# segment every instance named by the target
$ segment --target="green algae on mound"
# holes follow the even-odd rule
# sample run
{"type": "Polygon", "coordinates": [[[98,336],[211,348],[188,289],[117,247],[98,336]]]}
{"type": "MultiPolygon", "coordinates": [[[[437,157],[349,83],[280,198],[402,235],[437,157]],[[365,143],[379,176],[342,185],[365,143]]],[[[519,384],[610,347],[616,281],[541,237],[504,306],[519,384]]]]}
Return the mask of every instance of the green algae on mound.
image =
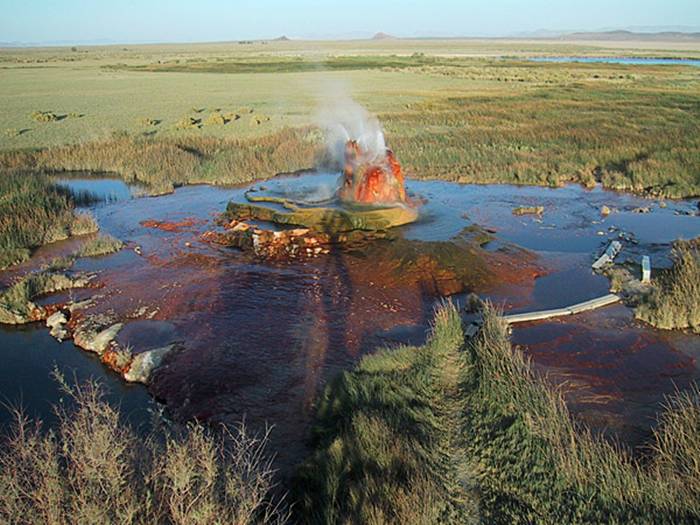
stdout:
{"type": "Polygon", "coordinates": [[[376,207],[354,206],[345,206],[341,208],[321,207],[302,207],[289,200],[270,197],[254,197],[250,195],[245,195],[249,200],[255,202],[269,202],[281,205],[286,211],[282,211],[274,208],[258,204],[241,203],[232,201],[228,204],[226,214],[229,219],[250,220],[257,220],[279,224],[301,226],[309,228],[325,233],[349,232],[354,230],[377,231],[385,230],[413,222],[418,218],[418,210],[402,205],[376,207]]]}

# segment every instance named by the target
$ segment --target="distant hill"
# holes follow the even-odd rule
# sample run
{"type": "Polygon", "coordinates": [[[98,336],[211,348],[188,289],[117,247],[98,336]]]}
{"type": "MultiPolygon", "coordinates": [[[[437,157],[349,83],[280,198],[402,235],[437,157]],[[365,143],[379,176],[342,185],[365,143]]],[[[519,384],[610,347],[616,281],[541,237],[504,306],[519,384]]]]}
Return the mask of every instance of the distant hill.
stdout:
{"type": "Polygon", "coordinates": [[[392,40],[398,38],[394,36],[383,32],[379,32],[375,34],[374,34],[372,38],[372,40],[392,40]]]}
{"type": "Polygon", "coordinates": [[[650,33],[646,32],[635,32],[623,30],[617,30],[613,31],[591,32],[578,32],[560,35],[556,39],[565,40],[596,40],[619,41],[700,41],[700,32],[689,33],[683,32],[675,32],[671,31],[650,33]]]}
{"type": "Polygon", "coordinates": [[[288,41],[292,40],[285,35],[281,35],[283,36],[278,37],[272,40],[275,41],[288,41]]]}

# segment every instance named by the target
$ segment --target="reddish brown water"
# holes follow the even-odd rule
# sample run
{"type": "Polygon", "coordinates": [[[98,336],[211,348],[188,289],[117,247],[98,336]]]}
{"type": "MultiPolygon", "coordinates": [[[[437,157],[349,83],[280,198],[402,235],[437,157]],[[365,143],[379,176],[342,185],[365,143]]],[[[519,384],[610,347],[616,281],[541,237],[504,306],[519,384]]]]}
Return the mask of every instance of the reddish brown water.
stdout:
{"type": "MultiPolygon", "coordinates": [[[[111,256],[77,261],[76,269],[98,271],[101,296],[89,313],[110,312],[127,322],[118,339],[136,352],[178,340],[185,346],[156,375],[149,391],[165,404],[176,418],[236,422],[244,417],[256,429],[273,424],[272,445],[278,456],[278,466],[286,471],[307,452],[305,443],[319,391],[330,377],[353,366],[361,356],[379,346],[423,342],[435,302],[449,292],[458,301],[471,289],[514,311],[564,306],[607,293],[607,280],[590,272],[591,259],[617,231],[607,231],[612,226],[622,226],[640,240],[625,247],[623,258],[650,252],[654,266],[667,264],[668,243],[677,237],[699,235],[698,218],[673,213],[690,209],[695,203],[674,203],[653,211],[654,222],[629,210],[651,202],[599,190],[474,186],[408,181],[409,193],[426,199],[419,222],[400,229],[397,241],[380,241],[358,250],[335,249],[328,255],[306,261],[262,262],[243,252],[209,245],[199,238],[231,199],[242,199],[244,190],[191,186],[162,197],[117,200],[96,206],[94,211],[102,230],[128,242],[127,248],[111,256]],[[496,230],[495,239],[482,249],[472,244],[447,242],[473,222],[496,230]],[[512,207],[535,204],[546,206],[543,218],[513,216],[512,207]],[[620,210],[604,220],[598,215],[602,203],[620,210]]],[[[634,323],[627,308],[618,306],[576,318],[515,328],[514,339],[556,383],[567,385],[571,408],[587,422],[636,444],[647,433],[663,395],[697,378],[698,337],[667,335],[634,323]]],[[[336,185],[337,175],[310,175],[275,179],[265,184],[271,193],[292,196],[319,194],[336,185]]],[[[43,261],[70,249],[70,242],[42,249],[43,261]]],[[[13,275],[37,265],[34,260],[15,271],[13,275]]]]}

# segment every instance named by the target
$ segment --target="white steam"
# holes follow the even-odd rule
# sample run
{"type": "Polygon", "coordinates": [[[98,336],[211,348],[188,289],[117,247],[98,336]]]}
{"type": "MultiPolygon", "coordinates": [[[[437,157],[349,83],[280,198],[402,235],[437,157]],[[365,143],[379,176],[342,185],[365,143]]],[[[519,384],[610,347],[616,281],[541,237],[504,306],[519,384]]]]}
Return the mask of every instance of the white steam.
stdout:
{"type": "Polygon", "coordinates": [[[344,161],[345,146],[348,140],[353,140],[357,141],[366,158],[364,160],[371,162],[377,159],[384,158],[386,147],[383,131],[377,118],[371,115],[360,105],[340,90],[336,89],[321,98],[321,105],[318,115],[318,123],[324,129],[328,150],[332,158],[338,165],[342,165],[344,161]]]}

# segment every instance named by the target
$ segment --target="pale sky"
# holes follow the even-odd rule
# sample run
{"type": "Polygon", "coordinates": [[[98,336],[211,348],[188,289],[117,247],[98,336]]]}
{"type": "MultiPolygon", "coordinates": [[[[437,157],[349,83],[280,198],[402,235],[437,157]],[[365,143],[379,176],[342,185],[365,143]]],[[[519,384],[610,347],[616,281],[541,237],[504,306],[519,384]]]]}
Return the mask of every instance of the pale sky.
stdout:
{"type": "Polygon", "coordinates": [[[324,38],[361,36],[380,31],[399,36],[504,36],[541,29],[556,30],[592,30],[657,26],[683,26],[687,31],[700,29],[700,0],[614,0],[558,1],[536,0],[526,1],[504,0],[347,0],[340,2],[316,0],[255,0],[0,0],[0,42],[89,42],[100,41],[118,43],[215,41],[272,38],[282,35],[299,38],[324,38]]]}

